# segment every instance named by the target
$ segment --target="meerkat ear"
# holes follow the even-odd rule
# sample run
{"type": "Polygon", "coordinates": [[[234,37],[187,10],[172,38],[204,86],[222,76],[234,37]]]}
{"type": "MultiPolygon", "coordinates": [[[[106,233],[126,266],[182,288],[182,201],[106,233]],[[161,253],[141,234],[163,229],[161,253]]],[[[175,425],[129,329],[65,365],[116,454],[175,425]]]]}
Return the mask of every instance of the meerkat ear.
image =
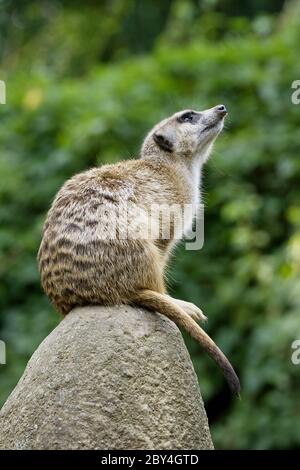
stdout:
{"type": "Polygon", "coordinates": [[[174,135],[172,132],[168,132],[167,130],[162,129],[155,133],[154,132],[153,138],[156,144],[162,149],[168,152],[173,152],[174,146],[174,135]]]}

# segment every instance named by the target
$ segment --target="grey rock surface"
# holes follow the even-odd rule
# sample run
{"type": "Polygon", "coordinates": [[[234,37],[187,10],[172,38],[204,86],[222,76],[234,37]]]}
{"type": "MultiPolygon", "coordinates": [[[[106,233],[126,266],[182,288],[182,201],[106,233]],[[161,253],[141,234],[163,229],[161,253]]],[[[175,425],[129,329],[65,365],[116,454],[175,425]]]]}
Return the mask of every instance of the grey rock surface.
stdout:
{"type": "Polygon", "coordinates": [[[159,314],[136,308],[121,306],[117,307],[88,307],[74,309],[41,344],[30,360],[22,377],[0,412],[0,449],[209,449],[213,448],[206,415],[193,366],[179,330],[171,321],[159,314]]]}

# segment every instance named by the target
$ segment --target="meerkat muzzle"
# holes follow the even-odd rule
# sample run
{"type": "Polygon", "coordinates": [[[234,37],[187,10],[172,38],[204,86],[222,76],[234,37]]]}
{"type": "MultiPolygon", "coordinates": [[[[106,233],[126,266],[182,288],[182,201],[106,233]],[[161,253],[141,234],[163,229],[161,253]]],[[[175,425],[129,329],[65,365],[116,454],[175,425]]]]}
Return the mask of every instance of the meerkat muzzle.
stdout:
{"type": "Polygon", "coordinates": [[[228,113],[225,105],[221,104],[216,107],[217,108],[217,112],[219,115],[223,117],[227,115],[228,113]]]}

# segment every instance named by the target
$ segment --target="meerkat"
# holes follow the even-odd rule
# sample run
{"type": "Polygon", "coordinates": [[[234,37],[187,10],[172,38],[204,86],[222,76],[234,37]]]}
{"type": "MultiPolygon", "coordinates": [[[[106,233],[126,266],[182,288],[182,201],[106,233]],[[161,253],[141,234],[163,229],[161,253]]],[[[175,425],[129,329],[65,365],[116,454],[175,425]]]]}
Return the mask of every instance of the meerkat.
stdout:
{"type": "MultiPolygon", "coordinates": [[[[174,230],[170,230],[170,236],[149,237],[147,215],[152,207],[174,207],[171,219],[174,227],[174,219],[185,205],[200,202],[201,169],[209,157],[214,142],[222,129],[227,111],[223,104],[203,111],[186,110],[178,112],[155,125],[145,138],[138,159],[127,160],[90,169],[69,179],[58,192],[47,215],[38,256],[39,269],[43,288],[56,310],[66,316],[74,307],[94,304],[107,306],[125,304],[140,306],[165,315],[190,334],[220,366],[233,392],[239,395],[240,387],[238,377],[227,358],[197,322],[206,319],[200,308],[191,303],[172,298],[166,293],[165,274],[167,263],[175,243],[193,223],[194,213],[190,214],[182,227],[182,231],[175,239],[174,230]]],[[[156,222],[162,220],[156,209],[156,222]]]]}

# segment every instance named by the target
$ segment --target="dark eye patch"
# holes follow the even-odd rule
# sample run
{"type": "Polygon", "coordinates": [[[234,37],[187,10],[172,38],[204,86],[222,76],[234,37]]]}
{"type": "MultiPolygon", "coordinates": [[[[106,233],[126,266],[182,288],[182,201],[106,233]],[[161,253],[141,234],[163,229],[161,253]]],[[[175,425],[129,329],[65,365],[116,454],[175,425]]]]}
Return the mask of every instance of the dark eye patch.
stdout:
{"type": "Polygon", "coordinates": [[[199,119],[199,114],[192,111],[189,111],[182,114],[182,115],[177,118],[178,122],[183,123],[192,123],[192,124],[196,123],[199,119]]]}

